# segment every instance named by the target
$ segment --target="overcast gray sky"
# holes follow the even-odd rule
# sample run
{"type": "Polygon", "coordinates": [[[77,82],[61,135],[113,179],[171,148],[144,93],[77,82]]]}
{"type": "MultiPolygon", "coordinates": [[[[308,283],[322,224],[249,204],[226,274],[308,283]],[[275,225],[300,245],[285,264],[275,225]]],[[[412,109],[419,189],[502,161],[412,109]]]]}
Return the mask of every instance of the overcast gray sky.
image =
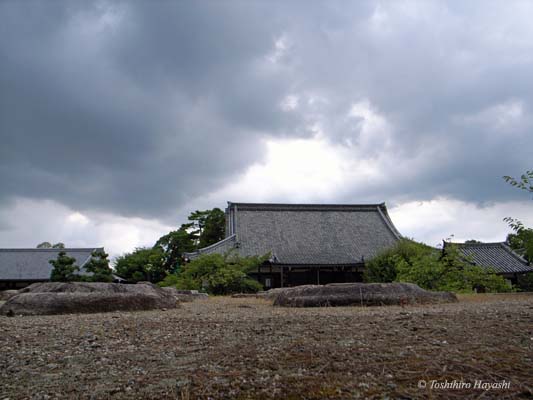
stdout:
{"type": "Polygon", "coordinates": [[[504,240],[508,228],[501,218],[513,215],[533,225],[533,203],[527,195],[505,184],[501,175],[517,175],[533,167],[533,3],[524,1],[377,2],[268,2],[260,1],[120,2],[2,1],[0,9],[0,247],[32,247],[42,241],[62,241],[71,246],[103,245],[115,255],[138,246],[153,244],[158,237],[179,225],[193,209],[225,207],[226,201],[363,203],[386,201],[396,226],[403,234],[433,245],[453,234],[456,239],[504,240]]]}

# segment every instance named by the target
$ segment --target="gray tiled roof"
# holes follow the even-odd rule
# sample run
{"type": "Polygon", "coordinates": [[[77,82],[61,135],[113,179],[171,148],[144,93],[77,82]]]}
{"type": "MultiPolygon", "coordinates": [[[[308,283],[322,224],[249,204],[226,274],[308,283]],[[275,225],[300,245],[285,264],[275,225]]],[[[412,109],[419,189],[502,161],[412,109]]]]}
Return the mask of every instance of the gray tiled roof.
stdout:
{"type": "Polygon", "coordinates": [[[212,254],[214,253],[223,254],[232,249],[235,248],[236,240],[236,235],[232,235],[212,245],[203,248],[199,250],[199,253],[188,253],[184,253],[184,257],[194,258],[197,254],[201,253],[202,254],[212,254]]]}
{"type": "MultiPolygon", "coordinates": [[[[271,252],[277,263],[289,265],[305,264],[310,265],[353,265],[368,260],[384,249],[394,245],[400,236],[389,217],[384,204],[360,205],[277,204],[229,203],[226,211],[227,229],[225,241],[205,249],[201,249],[199,253],[223,252],[234,246],[242,256],[261,255],[271,252]]],[[[195,254],[189,254],[193,259],[195,254]]]]}
{"type": "Polygon", "coordinates": [[[12,281],[16,280],[33,281],[41,281],[49,279],[52,270],[52,266],[49,261],[56,258],[60,251],[64,251],[70,256],[76,258],[76,265],[81,267],[90,259],[91,253],[98,248],[78,248],[56,249],[41,249],[31,248],[29,249],[0,249],[0,280],[5,280],[12,281]]]}
{"type": "Polygon", "coordinates": [[[465,256],[467,260],[482,267],[491,267],[498,273],[520,273],[533,271],[532,267],[528,265],[527,261],[514,252],[509,246],[501,242],[495,243],[445,243],[444,247],[455,245],[460,253],[465,256]]]}

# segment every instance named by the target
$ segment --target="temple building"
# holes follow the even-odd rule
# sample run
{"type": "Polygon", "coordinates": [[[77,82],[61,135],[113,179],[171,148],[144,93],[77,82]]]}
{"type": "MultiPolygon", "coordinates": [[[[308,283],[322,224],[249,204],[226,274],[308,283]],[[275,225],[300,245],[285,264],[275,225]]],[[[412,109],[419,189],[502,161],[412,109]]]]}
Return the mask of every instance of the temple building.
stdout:
{"type": "Polygon", "coordinates": [[[266,288],[293,286],[305,284],[323,284],[337,282],[354,282],[361,281],[365,263],[380,252],[394,245],[401,237],[390,218],[384,203],[378,204],[344,205],[231,203],[230,201],[226,210],[226,239],[192,253],[185,253],[186,258],[193,259],[199,255],[215,253],[223,254],[233,250],[242,256],[259,256],[270,254],[269,260],[250,275],[256,278],[266,288]]]}
{"type": "Polygon", "coordinates": [[[444,253],[450,246],[454,246],[462,257],[468,262],[483,268],[493,270],[497,275],[501,275],[512,284],[516,284],[519,276],[520,275],[533,272],[533,267],[522,257],[515,252],[504,242],[486,243],[458,243],[444,242],[443,249],[444,253]]]}

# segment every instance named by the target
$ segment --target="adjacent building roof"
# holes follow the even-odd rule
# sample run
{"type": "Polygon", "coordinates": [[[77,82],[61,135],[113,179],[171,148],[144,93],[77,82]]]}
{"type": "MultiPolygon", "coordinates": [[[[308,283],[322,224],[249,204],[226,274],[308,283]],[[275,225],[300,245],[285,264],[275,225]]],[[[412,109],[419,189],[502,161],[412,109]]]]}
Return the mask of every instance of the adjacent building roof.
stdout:
{"type": "Polygon", "coordinates": [[[532,272],[533,267],[529,266],[527,261],[516,253],[506,244],[502,242],[492,243],[450,243],[444,242],[444,249],[448,246],[452,245],[456,246],[458,250],[469,262],[482,267],[492,268],[498,273],[504,274],[532,272]]]}
{"type": "Polygon", "coordinates": [[[383,250],[395,244],[401,236],[389,218],[385,204],[344,205],[304,204],[275,204],[235,203],[229,202],[226,211],[226,239],[196,252],[187,254],[191,259],[199,254],[224,253],[233,248],[242,256],[272,254],[272,262],[277,264],[292,265],[355,265],[370,259],[383,250]]]}
{"type": "Polygon", "coordinates": [[[28,249],[0,249],[0,281],[42,281],[49,280],[53,266],[48,261],[57,258],[59,251],[65,251],[67,255],[76,259],[76,265],[83,267],[89,260],[93,251],[98,250],[103,250],[103,248],[77,248],[55,249],[41,249],[32,248],[28,249]]]}

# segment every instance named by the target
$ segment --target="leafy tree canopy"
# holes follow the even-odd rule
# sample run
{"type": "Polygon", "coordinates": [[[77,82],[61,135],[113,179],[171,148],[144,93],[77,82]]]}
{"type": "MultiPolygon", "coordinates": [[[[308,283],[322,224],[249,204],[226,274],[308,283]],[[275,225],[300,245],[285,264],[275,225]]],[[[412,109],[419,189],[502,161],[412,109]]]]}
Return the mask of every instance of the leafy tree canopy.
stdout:
{"type": "MultiPolygon", "coordinates": [[[[506,241],[510,247],[523,257],[529,262],[533,262],[533,229],[525,227],[523,223],[517,219],[509,217],[504,219],[509,225],[514,232],[508,235],[506,241]]],[[[503,176],[504,180],[513,186],[533,194],[533,170],[530,170],[520,176],[520,178],[516,179],[510,176],[503,176]]]]}
{"type": "Polygon", "coordinates": [[[161,247],[155,247],[153,248],[136,248],[133,252],[124,254],[116,259],[114,265],[116,273],[126,280],[135,282],[144,281],[159,282],[171,271],[165,270],[163,264],[165,257],[164,253],[161,247]]]}
{"type": "Polygon", "coordinates": [[[73,281],[80,280],[80,276],[76,273],[79,271],[79,267],[75,265],[76,259],[67,255],[65,251],[60,251],[56,259],[54,260],[50,260],[49,262],[53,267],[50,279],[54,282],[69,282],[73,281]]]}
{"type": "MultiPolygon", "coordinates": [[[[268,256],[258,257],[241,257],[233,252],[224,255],[218,254],[209,254],[200,256],[182,267],[177,275],[166,279],[166,283],[181,289],[189,289],[204,290],[211,294],[220,295],[224,295],[234,293],[249,293],[256,292],[262,289],[262,285],[254,279],[248,277],[247,273],[254,270],[268,258],[268,256]]],[[[165,281],[161,284],[165,285],[165,281]]]]}
{"type": "Polygon", "coordinates": [[[187,229],[190,229],[194,244],[199,248],[208,246],[217,242],[223,239],[225,235],[225,215],[223,211],[217,207],[211,210],[198,211],[198,210],[191,213],[188,218],[191,223],[184,225],[187,229]]]}
{"type": "Polygon", "coordinates": [[[394,246],[384,251],[366,263],[365,268],[364,278],[366,282],[394,282],[397,278],[397,267],[399,260],[410,260],[415,257],[421,255],[428,255],[432,253],[441,254],[438,250],[421,243],[408,239],[402,239],[394,246]]]}
{"type": "Polygon", "coordinates": [[[533,170],[528,170],[517,179],[510,176],[504,176],[503,179],[511,185],[518,188],[526,191],[533,194],[533,170]]]}
{"type": "Polygon", "coordinates": [[[512,233],[508,234],[506,241],[509,246],[517,253],[526,259],[529,263],[533,263],[533,229],[529,228],[522,227],[517,229],[516,233],[512,233]]]}
{"type": "Polygon", "coordinates": [[[189,223],[183,224],[176,230],[172,231],[158,239],[153,248],[139,248],[132,252],[124,254],[116,259],[114,265],[117,274],[125,279],[133,281],[149,280],[153,282],[158,282],[164,279],[167,275],[177,273],[182,265],[182,256],[184,252],[191,252],[200,247],[208,246],[224,239],[225,223],[225,213],[217,207],[211,210],[195,211],[188,216],[189,223]]]}
{"type": "Polygon", "coordinates": [[[447,246],[445,253],[438,250],[411,240],[403,239],[392,248],[385,251],[371,260],[367,265],[365,276],[366,282],[390,282],[395,281],[415,283],[421,287],[430,290],[442,290],[460,292],[470,292],[476,289],[482,289],[491,292],[509,292],[511,288],[502,277],[497,275],[492,271],[472,264],[462,257],[454,246],[447,246]]]}
{"type": "Polygon", "coordinates": [[[221,240],[225,238],[225,215],[223,211],[218,208],[213,208],[215,209],[210,210],[205,220],[204,228],[199,238],[199,246],[202,248],[210,245],[216,243],[221,240]]]}
{"type": "Polygon", "coordinates": [[[154,247],[160,248],[164,254],[163,269],[170,272],[177,272],[182,262],[182,254],[186,252],[191,252],[199,248],[205,247],[215,243],[223,239],[225,235],[225,213],[217,207],[211,210],[197,211],[190,214],[188,218],[190,222],[186,224],[182,224],[179,229],[170,232],[158,239],[154,247]]]}
{"type": "Polygon", "coordinates": [[[172,272],[176,272],[181,264],[181,260],[183,252],[190,252],[195,250],[193,235],[187,229],[188,224],[183,224],[178,230],[172,231],[160,238],[156,243],[154,248],[159,247],[164,254],[163,267],[164,270],[172,272]]]}
{"type": "Polygon", "coordinates": [[[400,259],[397,265],[397,280],[401,282],[410,282],[418,284],[420,287],[430,290],[462,292],[471,292],[474,290],[480,290],[490,292],[510,292],[512,288],[503,277],[496,275],[494,270],[471,264],[467,259],[460,255],[455,246],[449,245],[441,255],[436,252],[418,254],[409,260],[400,259]]]}

